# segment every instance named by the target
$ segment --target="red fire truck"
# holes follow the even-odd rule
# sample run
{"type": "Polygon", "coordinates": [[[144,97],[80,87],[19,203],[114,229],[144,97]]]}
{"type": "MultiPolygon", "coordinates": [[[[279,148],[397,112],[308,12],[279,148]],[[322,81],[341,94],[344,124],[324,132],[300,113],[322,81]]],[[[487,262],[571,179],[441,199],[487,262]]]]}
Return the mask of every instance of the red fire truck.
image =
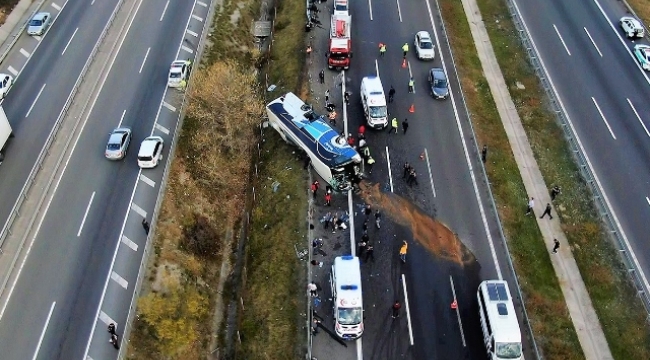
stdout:
{"type": "Polygon", "coordinates": [[[350,34],[351,16],[346,13],[336,13],[332,15],[328,58],[328,65],[329,69],[337,69],[341,68],[345,69],[349,69],[352,54],[351,47],[351,38],[350,34]]]}

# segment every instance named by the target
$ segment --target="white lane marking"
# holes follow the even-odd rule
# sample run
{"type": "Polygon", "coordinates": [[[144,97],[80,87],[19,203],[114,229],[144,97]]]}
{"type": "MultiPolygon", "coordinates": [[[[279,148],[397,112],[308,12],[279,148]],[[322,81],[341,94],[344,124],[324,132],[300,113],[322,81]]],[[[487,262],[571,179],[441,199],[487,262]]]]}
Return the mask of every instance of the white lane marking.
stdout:
{"type": "Polygon", "coordinates": [[[649,137],[650,137],[650,133],[647,127],[646,126],[629,98],[626,99],[632,109],[644,130],[649,137]]]}
{"type": "Polygon", "coordinates": [[[115,325],[116,331],[118,326],[117,322],[105,313],[102,311],[101,311],[99,316],[99,320],[100,320],[107,325],[111,324],[111,323],[115,325]]]}
{"type": "Polygon", "coordinates": [[[205,7],[209,6],[207,4],[201,1],[198,1],[197,4],[201,6],[205,7]]]}
{"type": "Polygon", "coordinates": [[[42,39],[42,37],[37,35],[34,35],[33,38],[37,40],[39,43],[42,39]]]}
{"type": "Polygon", "coordinates": [[[146,184],[152,187],[155,187],[156,184],[155,181],[154,181],[143,174],[140,175],[140,180],[144,182],[146,184]]]}
{"type": "Polygon", "coordinates": [[[188,47],[184,45],[181,47],[182,49],[183,50],[190,53],[191,54],[195,53],[194,52],[193,50],[188,47]]]}
{"type": "MultiPolygon", "coordinates": [[[[348,124],[347,107],[343,101],[342,112],[344,128],[344,134],[348,134],[348,124]]],[[[346,91],[346,88],[345,81],[341,81],[341,95],[343,99],[346,91]]],[[[341,74],[341,78],[345,80],[345,70],[342,70],[341,74]]]]}
{"type": "Polygon", "coordinates": [[[122,124],[125,117],[126,111],[126,109],[124,109],[122,114],[118,125],[118,128],[121,127],[122,124]]]}
{"type": "Polygon", "coordinates": [[[96,192],[93,192],[90,199],[83,217],[77,235],[78,238],[80,236],[82,231],[90,209],[94,199],[96,192]]]}
{"type": "Polygon", "coordinates": [[[126,236],[122,236],[122,243],[126,244],[128,247],[137,252],[138,248],[138,245],[127,237],[126,236]]]}
{"type": "Polygon", "coordinates": [[[363,360],[362,340],[361,338],[360,338],[356,340],[357,358],[357,360],[363,360]]]}
{"type": "Polygon", "coordinates": [[[411,319],[409,303],[408,296],[406,281],[404,273],[400,276],[402,277],[402,282],[405,300],[405,306],[407,317],[408,330],[409,330],[410,345],[413,346],[414,344],[414,339],[412,327],[411,323],[411,319]]]}
{"type": "Polygon", "coordinates": [[[646,197],[646,201],[648,202],[648,205],[650,205],[650,198],[646,197]]]}
{"type": "Polygon", "coordinates": [[[170,0],[167,0],[160,18],[159,21],[162,21],[165,15],[165,14],[170,2],[170,0]]]}
{"type": "Polygon", "coordinates": [[[53,302],[50,309],[44,325],[35,350],[32,360],[37,360],[42,343],[50,321],[56,304],[56,302],[53,302]]]}
{"type": "Polygon", "coordinates": [[[555,24],[553,24],[553,28],[554,28],[556,33],[564,47],[569,56],[571,56],[571,54],[567,46],[560,33],[555,24]]]}
{"type": "Polygon", "coordinates": [[[155,126],[156,130],[157,129],[166,135],[169,135],[170,131],[165,127],[161,125],[158,123],[156,123],[155,126]]]}
{"type": "Polygon", "coordinates": [[[195,37],[198,37],[198,34],[195,32],[188,29],[186,29],[186,32],[191,35],[195,37]]]}
{"type": "Polygon", "coordinates": [[[61,6],[60,6],[55,3],[51,3],[51,6],[58,11],[60,11],[62,9],[61,6]]]}
{"type": "Polygon", "coordinates": [[[450,284],[453,296],[453,301],[456,305],[456,309],[457,319],[459,326],[463,347],[466,347],[466,342],[463,329],[461,317],[456,295],[455,290],[455,288],[452,276],[450,274],[449,278],[450,280],[450,284]]]}
{"type": "Polygon", "coordinates": [[[149,47],[146,52],[142,62],[141,66],[139,70],[139,73],[141,73],[148,57],[150,51],[150,47],[149,47]]]}
{"type": "MultiPolygon", "coordinates": [[[[409,74],[409,82],[412,77],[413,79],[413,75],[410,63],[410,61],[407,61],[407,63],[409,74]]],[[[413,86],[413,92],[411,93],[415,94],[416,93],[415,86],[413,86]]],[[[415,82],[414,83],[415,85],[415,82]]]]}
{"type": "Polygon", "coordinates": [[[600,108],[594,97],[591,97],[591,98],[601,117],[609,131],[612,137],[616,140],[616,137],[611,128],[600,108]]]}
{"type": "Polygon", "coordinates": [[[30,53],[24,49],[22,48],[21,47],[20,52],[21,54],[28,58],[30,57],[30,53]]]}
{"type": "Polygon", "coordinates": [[[203,22],[203,18],[200,17],[196,15],[192,14],[192,16],[191,17],[196,20],[202,22],[203,22]]]}
{"type": "Polygon", "coordinates": [[[18,75],[18,71],[14,68],[11,65],[10,67],[9,65],[8,70],[14,77],[18,75]]]}
{"type": "Polygon", "coordinates": [[[369,8],[369,10],[370,20],[373,21],[372,3],[372,0],[368,0],[369,8]]]}
{"type": "Polygon", "coordinates": [[[390,189],[392,194],[394,191],[393,181],[392,176],[392,172],[391,167],[389,149],[387,145],[386,147],[387,163],[389,177],[390,189]]]}
{"type": "Polygon", "coordinates": [[[378,61],[376,58],[375,60],[376,76],[379,77],[378,61]]]}
{"type": "Polygon", "coordinates": [[[402,17],[400,5],[399,0],[396,0],[397,4],[398,15],[399,17],[400,22],[402,22],[402,17]]]}
{"type": "MultiPolygon", "coordinates": [[[[470,176],[473,186],[475,195],[480,212],[483,225],[490,248],[492,259],[496,269],[498,279],[503,279],[493,239],[489,227],[484,207],[482,202],[472,164],[467,146],[461,124],[457,106],[455,101],[454,92],[450,89],[449,93],[459,134],[465,155],[465,158],[470,176]]],[[[436,41],[436,45],[438,49],[441,49],[440,41],[437,29],[434,22],[431,7],[429,0],[425,1],[427,7],[430,21],[436,41]]],[[[440,58],[442,65],[446,72],[447,67],[444,58],[443,52],[440,52],[440,58]]]]}
{"type": "Polygon", "coordinates": [[[68,41],[61,54],[62,55],[64,55],[71,42],[76,34],[79,28],[76,28],[72,35],[68,41]]]}
{"type": "Polygon", "coordinates": [[[36,97],[28,110],[27,115],[26,113],[25,117],[28,117],[42,93],[46,85],[47,84],[43,84],[36,97]]]}
{"type": "Polygon", "coordinates": [[[163,102],[163,106],[169,110],[173,112],[176,112],[176,108],[170,104],[164,101],[163,102]]]}
{"type": "MultiPolygon", "coordinates": [[[[145,218],[147,217],[147,212],[143,209],[137,205],[135,203],[131,202],[131,209],[142,217],[145,218]]],[[[139,176],[137,177],[139,178],[139,176]]]]}
{"type": "Polygon", "coordinates": [[[437,196],[433,179],[432,174],[430,161],[428,153],[428,150],[425,148],[424,150],[426,162],[427,162],[427,167],[429,175],[431,187],[432,189],[434,198],[437,196]]]}
{"type": "Polygon", "coordinates": [[[95,1],[96,0],[92,0],[91,3],[91,5],[94,5],[95,1]]]}
{"type": "Polygon", "coordinates": [[[111,274],[111,279],[116,282],[122,287],[125,289],[129,288],[128,287],[128,282],[122,277],[114,271],[111,274]]]}
{"type": "Polygon", "coordinates": [[[600,56],[603,57],[603,55],[596,44],[594,40],[588,31],[586,27],[583,27],[583,28],[593,45],[596,49],[600,56]]]}

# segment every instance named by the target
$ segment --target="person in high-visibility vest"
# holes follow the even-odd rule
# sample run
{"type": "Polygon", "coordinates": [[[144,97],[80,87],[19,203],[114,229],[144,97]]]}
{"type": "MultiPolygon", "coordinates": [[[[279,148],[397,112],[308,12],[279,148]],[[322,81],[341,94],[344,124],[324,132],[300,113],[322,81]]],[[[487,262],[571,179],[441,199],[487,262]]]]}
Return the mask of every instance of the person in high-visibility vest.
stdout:
{"type": "Polygon", "coordinates": [[[368,174],[371,174],[373,165],[375,162],[374,158],[373,158],[370,156],[368,156],[368,160],[366,161],[367,165],[368,174]]]}
{"type": "Polygon", "coordinates": [[[369,159],[371,157],[369,148],[368,146],[364,146],[362,150],[362,155],[364,158],[365,159],[369,159]]]}
{"type": "Polygon", "coordinates": [[[405,59],[408,52],[409,48],[409,47],[408,43],[404,43],[404,45],[402,47],[403,52],[403,56],[405,59]]]}
{"type": "Polygon", "coordinates": [[[403,241],[403,243],[401,247],[400,246],[399,254],[402,261],[404,264],[406,261],[406,257],[408,249],[408,243],[405,241],[403,241]]]}
{"type": "Polygon", "coordinates": [[[398,132],[398,122],[397,118],[393,118],[391,122],[391,130],[390,128],[389,134],[393,132],[393,130],[395,134],[396,133],[398,132]]]}
{"type": "Polygon", "coordinates": [[[181,90],[185,90],[187,84],[185,79],[182,79],[180,83],[180,88],[181,90]]]}
{"type": "Polygon", "coordinates": [[[382,43],[380,43],[379,46],[380,56],[383,57],[384,57],[385,53],[387,49],[387,48],[386,44],[382,43]]]}
{"type": "Polygon", "coordinates": [[[409,93],[414,93],[414,81],[413,77],[411,77],[408,84],[408,89],[409,93]]]}

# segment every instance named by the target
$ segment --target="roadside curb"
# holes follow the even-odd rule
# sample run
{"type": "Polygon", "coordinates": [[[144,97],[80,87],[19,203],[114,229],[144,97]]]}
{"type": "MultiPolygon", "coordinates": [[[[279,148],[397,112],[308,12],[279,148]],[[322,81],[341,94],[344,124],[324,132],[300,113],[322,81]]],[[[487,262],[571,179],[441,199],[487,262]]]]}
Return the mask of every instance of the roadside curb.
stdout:
{"type": "Polygon", "coordinates": [[[0,63],[2,62],[20,36],[26,25],[28,20],[45,2],[45,0],[33,1],[35,0],[20,0],[18,4],[16,5],[0,28],[0,54],[0,63]],[[24,14],[30,14],[27,16],[24,14]]]}

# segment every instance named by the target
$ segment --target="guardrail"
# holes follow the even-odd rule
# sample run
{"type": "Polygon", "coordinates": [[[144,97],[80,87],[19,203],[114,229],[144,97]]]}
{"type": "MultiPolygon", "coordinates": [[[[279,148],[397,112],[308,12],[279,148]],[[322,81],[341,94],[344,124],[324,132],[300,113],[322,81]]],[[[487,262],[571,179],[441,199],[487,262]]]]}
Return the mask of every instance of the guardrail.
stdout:
{"type": "Polygon", "coordinates": [[[0,57],[0,63],[2,63],[8,55],[11,50],[25,30],[29,22],[33,17],[42,7],[46,0],[40,0],[35,10],[31,14],[29,18],[25,21],[23,23],[20,28],[18,32],[14,34],[12,40],[4,51],[0,57]]]}
{"type": "Polygon", "coordinates": [[[646,321],[650,323],[650,300],[647,289],[639,274],[640,270],[630,255],[631,251],[621,234],[621,230],[617,224],[598,184],[596,178],[579,142],[576,131],[568,119],[564,109],[560,104],[559,97],[550,81],[545,68],[539,59],[539,54],[531,38],[520,11],[514,0],[506,0],[510,14],[518,31],[520,39],[527,53],[529,59],[550,101],[551,106],[564,132],[566,139],[579,166],[582,175],[592,191],[594,202],[600,214],[602,221],[607,228],[614,243],[617,247],[629,275],[646,310],[646,321]]]}
{"type": "MultiPolygon", "coordinates": [[[[535,340],[530,321],[523,299],[524,299],[519,281],[516,275],[515,269],[510,254],[510,252],[499,214],[497,208],[484,164],[479,158],[477,153],[477,159],[476,163],[480,164],[482,176],[488,184],[487,189],[491,210],[497,221],[499,234],[507,253],[506,259],[508,260],[508,268],[513,275],[514,282],[514,286],[516,290],[516,294],[521,302],[521,313],[527,328],[529,341],[532,343],[534,354],[538,360],[542,358],[535,340]]],[[[449,43],[446,27],[440,14],[440,22],[445,41],[449,50],[452,55],[451,60],[458,83],[459,88],[462,88],[452,49],[449,43]]],[[[473,117],[467,107],[467,103],[463,91],[460,91],[463,105],[469,120],[468,122],[472,136],[471,137],[475,149],[480,148],[476,140],[476,135],[471,118],[473,117]]],[[[438,0],[436,3],[438,13],[442,14],[438,0]]]]}

